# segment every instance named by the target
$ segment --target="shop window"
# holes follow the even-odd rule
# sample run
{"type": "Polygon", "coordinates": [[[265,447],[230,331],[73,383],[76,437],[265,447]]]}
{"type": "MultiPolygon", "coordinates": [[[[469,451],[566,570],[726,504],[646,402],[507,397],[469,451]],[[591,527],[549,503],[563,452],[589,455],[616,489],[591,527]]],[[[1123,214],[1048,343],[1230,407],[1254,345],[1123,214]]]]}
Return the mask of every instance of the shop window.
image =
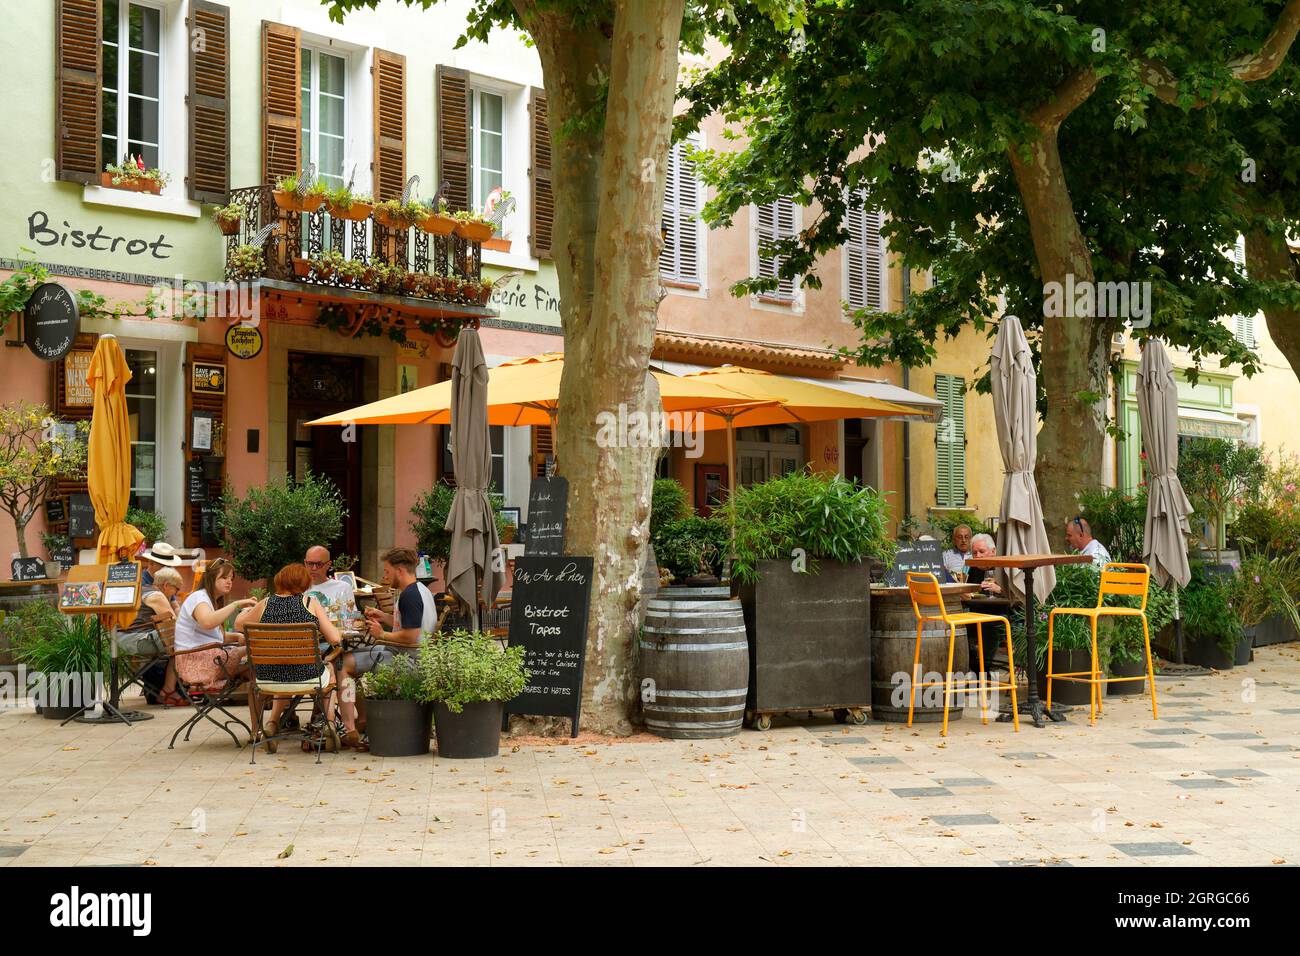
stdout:
{"type": "Polygon", "coordinates": [[[101,154],[105,164],[122,162],[127,155],[141,157],[147,168],[160,167],[160,123],[162,11],[154,7],[121,0],[102,0],[102,103],[101,154]]]}
{"type": "Polygon", "coordinates": [[[701,224],[699,217],[699,203],[701,188],[696,172],[695,163],[687,157],[688,150],[699,146],[698,138],[693,136],[686,141],[673,144],[669,153],[663,213],[661,219],[661,231],[664,243],[660,258],[660,271],[663,279],[673,282],[697,286],[701,284],[700,252],[701,224]]]}
{"type": "Polygon", "coordinates": [[[936,503],[939,508],[964,508],[967,503],[966,478],[966,383],[963,377],[942,374],[935,377],[935,395],[944,405],[943,417],[936,427],[936,503]]]}
{"type": "Polygon", "coordinates": [[[157,470],[158,392],[157,381],[158,357],[156,351],[126,350],[125,357],[132,376],[125,390],[132,451],[132,464],[130,494],[130,505],[149,511],[155,511],[158,486],[157,470]]]}

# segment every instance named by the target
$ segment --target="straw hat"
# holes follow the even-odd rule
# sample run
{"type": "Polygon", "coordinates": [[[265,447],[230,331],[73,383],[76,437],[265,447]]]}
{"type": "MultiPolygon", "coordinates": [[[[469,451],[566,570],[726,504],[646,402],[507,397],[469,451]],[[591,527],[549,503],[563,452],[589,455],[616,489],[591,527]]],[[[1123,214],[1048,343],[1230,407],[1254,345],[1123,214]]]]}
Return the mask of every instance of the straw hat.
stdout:
{"type": "Polygon", "coordinates": [[[140,557],[144,560],[149,561],[163,566],[178,567],[184,566],[188,563],[179,556],[178,551],[175,547],[165,542],[154,542],[150,549],[144,552],[140,557]]]}

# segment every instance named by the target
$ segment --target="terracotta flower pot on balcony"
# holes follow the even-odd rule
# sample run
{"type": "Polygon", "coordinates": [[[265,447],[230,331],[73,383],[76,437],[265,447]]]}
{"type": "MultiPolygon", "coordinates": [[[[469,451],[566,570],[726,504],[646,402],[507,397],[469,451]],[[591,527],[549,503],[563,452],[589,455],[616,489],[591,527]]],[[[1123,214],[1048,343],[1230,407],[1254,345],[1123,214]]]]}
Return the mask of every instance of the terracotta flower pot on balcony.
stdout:
{"type": "Polygon", "coordinates": [[[304,198],[298,196],[296,192],[284,190],[273,190],[273,197],[278,207],[286,211],[299,213],[304,212],[314,212],[322,206],[325,200],[324,195],[309,195],[304,198]]]}
{"type": "Polygon", "coordinates": [[[306,277],[311,271],[311,263],[309,259],[298,257],[293,257],[293,266],[295,274],[299,277],[306,277]]]}
{"type": "Polygon", "coordinates": [[[455,230],[456,234],[471,242],[482,243],[491,238],[494,232],[494,227],[490,223],[470,222],[457,222],[455,230]]]}
{"type": "Polygon", "coordinates": [[[411,223],[405,219],[394,215],[391,210],[380,207],[376,207],[373,214],[375,221],[379,224],[389,229],[401,231],[409,228],[411,223]]]}
{"type": "Polygon", "coordinates": [[[363,221],[370,217],[374,209],[373,203],[357,202],[355,201],[346,206],[340,206],[332,203],[328,204],[328,212],[332,217],[350,221],[363,221]]]}
{"type": "Polygon", "coordinates": [[[313,270],[316,277],[323,281],[328,280],[335,270],[332,265],[325,263],[318,263],[313,266],[313,270]]]}
{"type": "Polygon", "coordinates": [[[115,174],[107,172],[101,172],[101,186],[108,188],[139,192],[155,195],[160,195],[162,184],[155,180],[142,178],[120,178],[119,182],[113,183],[115,174]]]}
{"type": "Polygon", "coordinates": [[[483,241],[481,246],[485,250],[490,250],[508,253],[511,251],[512,241],[503,237],[494,236],[483,241]]]}
{"type": "Polygon", "coordinates": [[[226,236],[236,235],[239,233],[242,222],[242,218],[226,219],[217,219],[216,222],[221,233],[226,236]]]}
{"type": "Polygon", "coordinates": [[[421,229],[429,234],[446,236],[450,234],[455,230],[457,223],[453,218],[436,213],[430,213],[417,223],[421,229]]]}

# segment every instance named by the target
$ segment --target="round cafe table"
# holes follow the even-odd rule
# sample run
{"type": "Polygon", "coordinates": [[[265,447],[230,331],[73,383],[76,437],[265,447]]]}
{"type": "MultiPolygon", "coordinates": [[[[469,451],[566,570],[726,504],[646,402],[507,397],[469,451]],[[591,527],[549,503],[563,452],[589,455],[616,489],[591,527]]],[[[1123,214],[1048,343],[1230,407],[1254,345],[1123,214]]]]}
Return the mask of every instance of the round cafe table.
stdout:
{"type": "Polygon", "coordinates": [[[1035,727],[1044,727],[1043,717],[1055,722],[1062,722],[1066,718],[1050,711],[1041,700],[1038,693],[1035,602],[1033,581],[1034,571],[1039,568],[1073,564],[1087,564],[1093,562],[1089,555],[1029,554],[967,559],[966,564],[971,567],[988,569],[1018,569],[1024,571],[1026,651],[1027,659],[1025,663],[1028,681],[1027,700],[1021,702],[1020,712],[1031,716],[1035,727]]]}

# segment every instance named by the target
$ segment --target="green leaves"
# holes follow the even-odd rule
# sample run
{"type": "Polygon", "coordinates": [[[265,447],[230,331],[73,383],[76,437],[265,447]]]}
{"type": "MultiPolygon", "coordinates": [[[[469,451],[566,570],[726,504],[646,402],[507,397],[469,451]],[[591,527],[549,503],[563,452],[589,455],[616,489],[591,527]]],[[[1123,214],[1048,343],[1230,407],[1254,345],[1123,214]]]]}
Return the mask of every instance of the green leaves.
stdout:
{"type": "Polygon", "coordinates": [[[423,699],[444,703],[453,713],[460,713],[464,704],[482,701],[508,701],[523,692],[530,674],[524,665],[526,649],[520,644],[503,649],[498,641],[485,634],[457,630],[426,641],[418,651],[418,669],[421,676],[423,699]]]}
{"type": "Polygon", "coordinates": [[[328,479],[315,476],[308,472],[300,483],[286,476],[271,480],[266,485],[250,487],[243,498],[237,497],[229,486],[218,504],[217,519],[238,574],[249,581],[270,579],[286,564],[302,561],[307,548],[320,544],[327,545],[340,537],[347,512],[338,489],[328,479]]]}

